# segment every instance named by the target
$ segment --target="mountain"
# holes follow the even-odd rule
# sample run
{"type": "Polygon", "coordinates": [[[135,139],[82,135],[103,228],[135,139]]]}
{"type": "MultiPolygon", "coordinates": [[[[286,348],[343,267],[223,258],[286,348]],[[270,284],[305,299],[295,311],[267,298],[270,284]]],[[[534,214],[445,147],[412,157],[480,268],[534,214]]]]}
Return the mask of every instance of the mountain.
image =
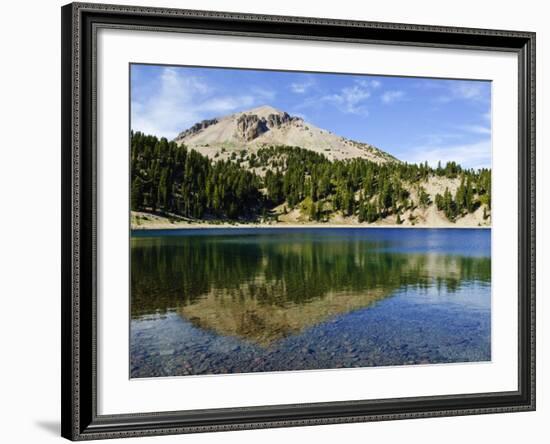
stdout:
{"type": "Polygon", "coordinates": [[[233,152],[238,152],[244,149],[251,152],[256,152],[260,147],[275,146],[296,146],[323,154],[330,160],[338,160],[356,158],[362,158],[380,164],[388,162],[399,162],[396,158],[385,152],[369,144],[355,141],[334,134],[305,121],[300,117],[290,115],[286,112],[278,110],[270,106],[265,105],[257,108],[199,122],[179,134],[174,140],[179,145],[183,144],[211,158],[217,157],[221,159],[229,158],[233,152]]]}

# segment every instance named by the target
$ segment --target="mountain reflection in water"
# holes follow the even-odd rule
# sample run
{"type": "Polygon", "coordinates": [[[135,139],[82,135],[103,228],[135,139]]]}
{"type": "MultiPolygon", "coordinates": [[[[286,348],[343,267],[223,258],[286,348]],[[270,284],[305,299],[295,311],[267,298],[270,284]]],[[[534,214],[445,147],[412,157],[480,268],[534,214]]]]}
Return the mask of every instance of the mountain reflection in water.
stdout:
{"type": "MultiPolygon", "coordinates": [[[[444,307],[467,315],[469,323],[472,316],[483,316],[483,330],[490,319],[490,283],[491,277],[490,230],[318,229],[232,229],[228,230],[178,230],[174,232],[136,233],[131,242],[131,305],[132,327],[132,376],[143,376],[209,373],[256,370],[229,364],[193,366],[206,369],[194,372],[184,365],[193,361],[195,352],[186,351],[198,333],[239,342],[239,348],[254,348],[252,355],[284,354],[284,342],[297,339],[335,319],[347,319],[351,313],[366,309],[370,317],[392,305],[382,304],[393,296],[408,294],[407,304],[414,294],[415,310],[427,310],[444,307]],[[180,316],[184,324],[195,329],[181,327],[181,336],[171,323],[168,337],[165,323],[175,315],[180,316]],[[161,362],[171,358],[170,367],[181,361],[180,371],[166,372],[161,362]],[[154,326],[142,332],[140,321],[154,326]],[[186,342],[178,355],[178,341],[186,342]],[[175,343],[173,348],[165,347],[169,342],[175,343]],[[156,353],[165,349],[172,352],[156,353]]],[[[489,357],[486,345],[490,331],[464,331],[466,336],[482,335],[485,350],[479,355],[489,357]]],[[[286,364],[277,369],[276,360],[266,366],[276,370],[288,368],[286,364]]],[[[373,350],[359,350],[356,355],[371,356],[373,350]]],[[[296,368],[328,368],[321,366],[298,364],[296,368]]],[[[361,328],[375,328],[375,320],[364,319],[372,324],[361,328]]],[[[307,349],[314,351],[316,344],[314,339],[307,349]]],[[[199,354],[208,362],[208,350],[199,354]]],[[[454,362],[451,357],[433,362],[454,362]]],[[[411,356],[405,355],[402,363],[409,363],[411,356]]],[[[211,360],[221,359],[214,353],[211,360]]],[[[404,311],[402,322],[408,322],[404,311]]],[[[336,336],[330,341],[344,340],[336,336]]]]}

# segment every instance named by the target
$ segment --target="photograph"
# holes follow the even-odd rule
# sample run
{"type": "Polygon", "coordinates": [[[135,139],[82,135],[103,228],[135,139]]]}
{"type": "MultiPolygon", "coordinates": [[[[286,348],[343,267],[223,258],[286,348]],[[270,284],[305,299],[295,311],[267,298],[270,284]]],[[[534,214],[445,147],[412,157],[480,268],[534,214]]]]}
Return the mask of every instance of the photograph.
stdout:
{"type": "MultiPolygon", "coordinates": [[[[517,7],[507,20],[491,6],[458,9],[377,5],[392,13],[379,15],[371,8],[318,5],[314,8],[265,4],[266,11],[233,5],[231,11],[160,6],[72,3],[61,7],[60,145],[61,199],[61,436],[71,440],[139,438],[186,434],[238,431],[237,440],[253,429],[287,428],[278,432],[256,431],[267,439],[310,441],[295,434],[323,424],[321,442],[342,439],[342,429],[381,441],[396,431],[395,439],[434,441],[448,435],[464,443],[464,430],[490,441],[522,442],[536,415],[508,415],[537,410],[537,370],[536,293],[540,294],[536,199],[537,172],[536,89],[536,23],[524,27],[519,17],[540,17],[517,7]],[[422,421],[432,421],[428,433],[417,433],[422,421]],[[499,427],[496,413],[505,413],[507,427],[499,427]]],[[[36,194],[36,173],[10,183],[34,188],[32,193],[11,192],[21,206],[36,194]]],[[[40,309],[30,323],[11,316],[25,327],[58,319],[40,309]]],[[[11,238],[28,265],[28,251],[19,244],[37,230],[11,238]]],[[[39,207],[32,218],[11,217],[20,224],[35,225],[39,207]]],[[[31,353],[30,373],[45,361],[31,353]]],[[[13,73],[37,77],[35,67],[13,73]]],[[[10,131],[19,137],[30,132],[28,126],[10,131]]],[[[7,170],[21,177],[21,167],[7,170]]],[[[48,177],[53,170],[38,164],[48,177]]],[[[25,289],[28,279],[16,279],[25,289]]]]}
{"type": "Polygon", "coordinates": [[[140,378],[414,365],[435,365],[491,361],[491,180],[492,176],[491,81],[482,79],[452,79],[131,63],[129,68],[130,102],[129,153],[130,320],[129,377],[140,378]]]}

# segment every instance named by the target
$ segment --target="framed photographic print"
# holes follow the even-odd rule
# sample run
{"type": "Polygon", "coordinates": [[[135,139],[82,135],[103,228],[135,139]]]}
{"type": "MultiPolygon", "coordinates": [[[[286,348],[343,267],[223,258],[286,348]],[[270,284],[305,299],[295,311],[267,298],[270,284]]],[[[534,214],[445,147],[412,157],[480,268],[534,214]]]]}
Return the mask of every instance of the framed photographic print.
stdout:
{"type": "Polygon", "coordinates": [[[62,436],[77,440],[534,410],[535,404],[535,34],[522,32],[74,3],[62,8],[62,436]]]}

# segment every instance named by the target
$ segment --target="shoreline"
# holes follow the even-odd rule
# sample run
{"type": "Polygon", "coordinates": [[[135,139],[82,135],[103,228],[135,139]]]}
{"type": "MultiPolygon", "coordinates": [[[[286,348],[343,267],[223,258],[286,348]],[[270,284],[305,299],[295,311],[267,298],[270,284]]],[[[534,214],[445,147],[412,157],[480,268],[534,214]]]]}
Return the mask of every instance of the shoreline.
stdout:
{"type": "Polygon", "coordinates": [[[192,230],[203,229],[244,229],[248,228],[255,229],[283,229],[287,228],[294,229],[304,228],[325,229],[345,228],[376,229],[384,228],[395,229],[486,229],[490,230],[492,226],[451,226],[401,225],[381,224],[377,225],[371,224],[286,224],[282,223],[274,224],[242,223],[221,223],[217,224],[207,223],[176,223],[165,226],[139,226],[130,226],[130,231],[179,230],[183,230],[188,229],[192,230]]]}
{"type": "Polygon", "coordinates": [[[407,219],[398,224],[395,217],[388,217],[371,222],[364,221],[360,223],[357,216],[344,217],[339,214],[323,222],[306,219],[304,215],[298,214],[294,211],[278,218],[267,218],[263,220],[246,219],[234,220],[209,218],[199,219],[189,218],[170,213],[158,214],[142,211],[131,211],[129,221],[131,231],[162,230],[232,229],[304,229],[308,228],[315,229],[342,229],[346,228],[375,229],[383,228],[398,229],[491,229],[491,219],[482,218],[480,208],[474,213],[470,213],[458,219],[454,222],[445,219],[433,209],[415,216],[415,220],[407,219]]]}

